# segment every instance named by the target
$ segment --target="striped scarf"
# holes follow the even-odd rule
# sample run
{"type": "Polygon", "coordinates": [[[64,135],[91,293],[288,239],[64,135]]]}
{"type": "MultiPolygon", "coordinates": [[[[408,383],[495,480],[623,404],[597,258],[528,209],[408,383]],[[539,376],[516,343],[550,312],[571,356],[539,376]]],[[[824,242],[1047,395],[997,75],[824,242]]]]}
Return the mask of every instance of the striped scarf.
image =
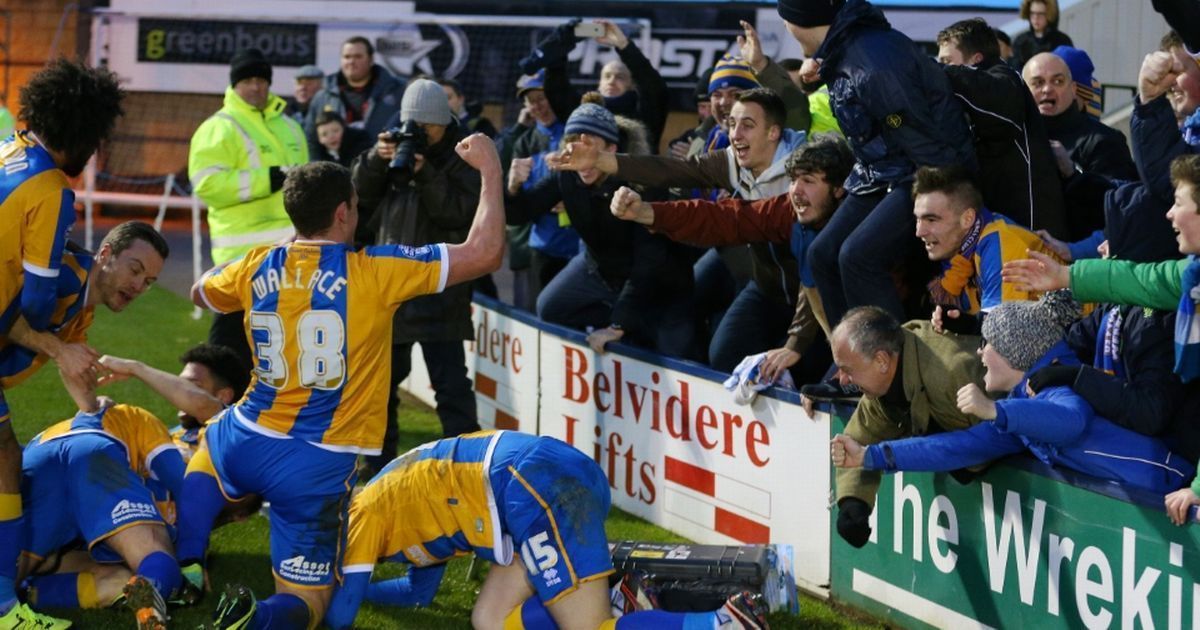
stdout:
{"type": "Polygon", "coordinates": [[[1196,316],[1196,304],[1200,298],[1200,262],[1194,254],[1188,257],[1189,263],[1183,274],[1180,304],[1177,311],[1175,337],[1175,371],[1186,384],[1200,376],[1200,320],[1196,316]]]}
{"type": "Polygon", "coordinates": [[[1124,378],[1125,370],[1121,356],[1121,337],[1123,325],[1124,313],[1119,306],[1115,306],[1102,317],[1097,336],[1093,367],[1101,370],[1106,374],[1124,378]]]}
{"type": "Polygon", "coordinates": [[[964,293],[970,281],[976,274],[975,264],[973,258],[984,226],[993,220],[992,213],[984,207],[976,212],[975,221],[968,231],[957,253],[947,261],[943,261],[943,273],[928,284],[928,289],[935,304],[945,306],[958,305],[965,310],[970,310],[970,300],[964,293]]]}

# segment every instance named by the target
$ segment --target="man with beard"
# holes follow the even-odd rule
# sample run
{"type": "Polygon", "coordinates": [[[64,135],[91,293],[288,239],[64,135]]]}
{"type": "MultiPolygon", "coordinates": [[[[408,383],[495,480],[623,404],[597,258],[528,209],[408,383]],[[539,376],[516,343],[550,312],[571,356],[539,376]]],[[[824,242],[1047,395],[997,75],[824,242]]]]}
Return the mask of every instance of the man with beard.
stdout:
{"type": "MultiPolygon", "coordinates": [[[[60,59],[33,76],[21,91],[19,116],[27,128],[0,145],[0,255],[0,335],[6,335],[19,319],[31,331],[46,331],[54,313],[66,239],[75,221],[74,196],[67,178],[79,175],[92,154],[113,129],[121,110],[123,94],[113,73],[60,59]]],[[[54,619],[36,614],[16,600],[14,585],[22,514],[19,487],[21,456],[3,394],[0,389],[0,625],[44,623],[46,627],[66,627],[54,619]]],[[[84,346],[68,346],[54,357],[65,378],[79,380],[89,378],[97,355],[84,346]]]]}
{"type": "Polygon", "coordinates": [[[640,223],[675,240],[696,245],[727,245],[757,242],[790,242],[799,267],[801,287],[793,319],[786,330],[769,331],[782,345],[769,351],[762,367],[763,380],[770,383],[804,359],[793,375],[798,383],[815,382],[824,374],[831,358],[820,338],[829,328],[809,270],[804,249],[827,222],[845,193],[841,185],[853,164],[853,158],[845,142],[835,137],[828,137],[803,146],[788,156],[785,166],[791,182],[787,193],[761,200],[731,198],[715,202],[700,200],[648,203],[634,190],[623,186],[613,197],[612,213],[619,218],[640,223]]]}

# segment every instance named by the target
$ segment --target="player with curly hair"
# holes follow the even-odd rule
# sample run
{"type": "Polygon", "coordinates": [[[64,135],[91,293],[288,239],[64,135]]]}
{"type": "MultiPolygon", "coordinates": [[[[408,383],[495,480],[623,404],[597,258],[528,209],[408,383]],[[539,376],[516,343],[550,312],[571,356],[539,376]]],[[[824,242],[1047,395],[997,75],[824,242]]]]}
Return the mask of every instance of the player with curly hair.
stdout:
{"type": "MultiPolygon", "coordinates": [[[[68,234],[75,221],[74,196],[67,177],[79,176],[91,155],[114,129],[124,95],[113,72],[62,59],[52,61],[21,89],[19,118],[27,127],[0,145],[0,334],[17,343],[49,329],[57,304],[56,290],[68,234]]],[[[17,627],[64,628],[71,624],[39,615],[17,601],[14,585],[20,542],[22,518],[20,489],[21,451],[12,428],[8,408],[0,389],[0,629],[17,627]]],[[[84,344],[58,344],[49,355],[56,360],[64,379],[82,383],[95,378],[98,355],[84,344]]]]}

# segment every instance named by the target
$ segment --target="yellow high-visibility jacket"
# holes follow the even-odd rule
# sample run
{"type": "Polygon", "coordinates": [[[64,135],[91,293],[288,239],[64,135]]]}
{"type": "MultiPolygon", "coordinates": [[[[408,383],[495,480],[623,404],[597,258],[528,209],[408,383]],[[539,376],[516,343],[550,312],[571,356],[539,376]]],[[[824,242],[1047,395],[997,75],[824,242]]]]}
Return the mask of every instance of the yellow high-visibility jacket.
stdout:
{"type": "Polygon", "coordinates": [[[197,195],[209,207],[208,218],[214,263],[221,264],[241,256],[255,246],[270,244],[293,235],[294,229],[284,209],[282,192],[271,190],[269,171],[271,166],[292,167],[309,162],[307,141],[300,125],[283,113],[286,106],[284,99],[272,94],[262,112],[247,104],[230,88],[226,89],[223,108],[201,124],[192,137],[189,155],[189,176],[197,195]]]}

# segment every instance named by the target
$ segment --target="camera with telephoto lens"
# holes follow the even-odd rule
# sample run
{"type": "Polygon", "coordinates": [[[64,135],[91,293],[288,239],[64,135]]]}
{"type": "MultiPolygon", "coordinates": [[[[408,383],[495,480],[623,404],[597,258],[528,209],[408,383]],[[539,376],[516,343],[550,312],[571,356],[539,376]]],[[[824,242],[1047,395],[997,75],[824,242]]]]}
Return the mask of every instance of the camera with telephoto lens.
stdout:
{"type": "Polygon", "coordinates": [[[403,121],[399,127],[395,127],[387,131],[389,141],[397,144],[394,156],[389,166],[392,171],[404,171],[412,174],[415,163],[415,156],[424,152],[427,147],[427,137],[424,130],[419,123],[413,120],[403,121]]]}

